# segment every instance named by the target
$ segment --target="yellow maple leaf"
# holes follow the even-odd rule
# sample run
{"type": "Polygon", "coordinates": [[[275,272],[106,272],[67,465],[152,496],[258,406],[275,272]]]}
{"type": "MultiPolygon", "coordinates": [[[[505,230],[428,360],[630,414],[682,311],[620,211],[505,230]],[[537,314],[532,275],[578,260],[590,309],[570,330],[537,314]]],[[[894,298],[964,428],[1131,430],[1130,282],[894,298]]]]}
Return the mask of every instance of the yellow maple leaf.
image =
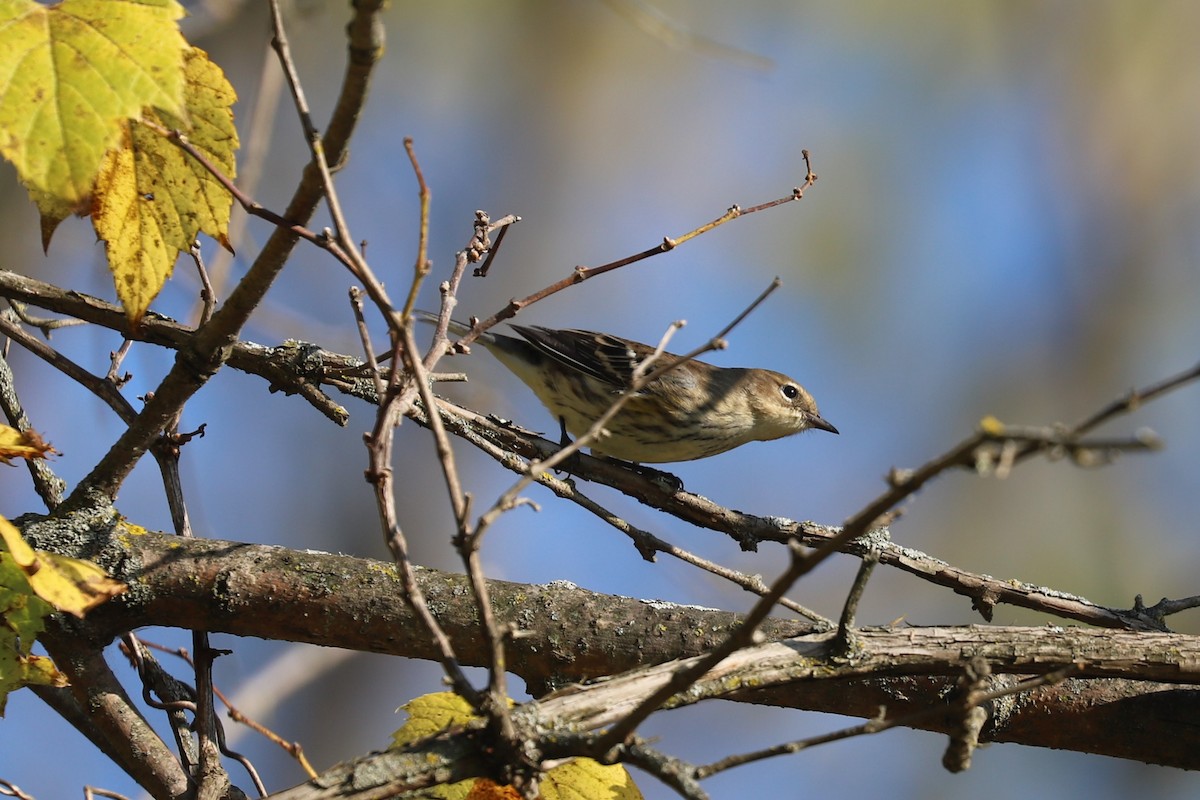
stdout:
{"type": "Polygon", "coordinates": [[[143,117],[145,124],[130,121],[120,146],[107,154],[96,185],[93,221],[98,238],[104,241],[117,293],[132,323],[136,324],[170,276],[180,253],[186,251],[199,233],[204,232],[228,247],[227,231],[232,199],[227,190],[195,159],[164,137],[159,130],[180,130],[186,134],[190,143],[231,180],[235,175],[235,151],[239,144],[230,107],[237,97],[220,69],[198,48],[191,49],[186,60],[184,103],[187,120],[160,109],[148,109],[143,117]]]}
{"type": "MultiPolygon", "coordinates": [[[[588,758],[577,758],[547,771],[540,782],[540,797],[544,800],[641,800],[642,796],[627,770],[621,765],[606,766],[588,758]]],[[[408,721],[393,734],[393,747],[401,747],[432,735],[453,726],[464,725],[476,718],[469,704],[455,693],[444,692],[424,695],[401,706],[409,715],[408,721]]],[[[511,787],[499,785],[487,779],[473,779],[428,789],[423,796],[445,800],[514,800],[520,795],[511,787]]]]}
{"type": "Polygon", "coordinates": [[[179,113],[183,92],[183,59],[186,43],[176,25],[184,10],[175,0],[67,0],[51,7],[31,0],[0,0],[0,153],[12,163],[42,211],[52,217],[68,209],[85,207],[104,153],[120,139],[122,123],[149,105],[179,113]]]}
{"type": "Polygon", "coordinates": [[[35,593],[59,610],[81,617],[89,610],[127,589],[126,585],[109,577],[105,571],[94,563],[33,549],[24,539],[17,528],[0,516],[0,538],[15,562],[22,570],[35,593]]]}
{"type": "Polygon", "coordinates": [[[31,430],[23,432],[5,425],[0,425],[0,462],[10,464],[12,458],[45,458],[48,454],[57,452],[35,431],[31,430]]]}

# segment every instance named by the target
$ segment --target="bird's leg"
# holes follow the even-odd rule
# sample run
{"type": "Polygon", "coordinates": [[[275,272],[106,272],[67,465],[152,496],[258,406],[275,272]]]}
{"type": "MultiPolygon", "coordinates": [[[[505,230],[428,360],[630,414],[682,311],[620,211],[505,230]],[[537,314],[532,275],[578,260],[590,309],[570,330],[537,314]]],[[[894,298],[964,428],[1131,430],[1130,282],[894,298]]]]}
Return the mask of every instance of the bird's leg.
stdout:
{"type": "MultiPolygon", "coordinates": [[[[605,460],[620,466],[654,481],[668,494],[673,494],[683,489],[683,483],[678,477],[670,473],[640,464],[640,463],[604,456],[605,460]]],[[[565,417],[559,415],[560,429],[560,446],[567,447],[572,441],[566,429],[565,417]]],[[[570,474],[569,468],[566,474],[570,474]]]]}
{"type": "MultiPolygon", "coordinates": [[[[573,443],[566,429],[565,417],[560,415],[558,419],[560,424],[560,446],[565,448],[573,443]]],[[[565,474],[566,478],[570,479],[572,473],[570,469],[560,469],[556,468],[555,472],[559,474],[565,474]]],[[[577,459],[577,454],[570,457],[566,462],[568,465],[577,459]]]]}

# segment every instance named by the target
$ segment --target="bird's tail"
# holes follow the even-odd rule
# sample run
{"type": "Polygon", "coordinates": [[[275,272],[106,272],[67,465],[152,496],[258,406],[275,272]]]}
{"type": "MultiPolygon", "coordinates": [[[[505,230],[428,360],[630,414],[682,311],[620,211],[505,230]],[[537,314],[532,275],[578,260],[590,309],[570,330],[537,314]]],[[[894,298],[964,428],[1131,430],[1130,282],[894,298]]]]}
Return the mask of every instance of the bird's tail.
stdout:
{"type": "MultiPolygon", "coordinates": [[[[419,309],[415,309],[411,312],[414,318],[426,324],[437,325],[439,321],[439,315],[419,309]]],[[[464,335],[471,330],[471,326],[465,323],[452,319],[448,323],[448,330],[457,335],[464,335]]]]}

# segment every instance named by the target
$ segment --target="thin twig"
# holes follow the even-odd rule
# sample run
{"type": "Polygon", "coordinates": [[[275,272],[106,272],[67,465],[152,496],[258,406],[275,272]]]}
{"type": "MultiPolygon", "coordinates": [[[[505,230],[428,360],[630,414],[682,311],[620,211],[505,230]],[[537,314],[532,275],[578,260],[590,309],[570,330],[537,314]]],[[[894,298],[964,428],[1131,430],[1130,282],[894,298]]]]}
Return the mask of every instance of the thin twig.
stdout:
{"type": "Polygon", "coordinates": [[[130,800],[127,796],[121,794],[114,791],[99,788],[90,786],[84,786],[85,796],[85,800],[91,800],[96,796],[107,798],[111,800],[130,800]]]}
{"type": "MultiPolygon", "coordinates": [[[[0,293],[7,297],[23,298],[31,304],[67,314],[117,332],[135,341],[144,341],[179,351],[184,350],[197,331],[149,311],[136,330],[130,331],[124,309],[113,304],[79,292],[71,291],[9,271],[0,270],[0,293]]],[[[312,379],[315,375],[297,370],[292,357],[295,347],[268,348],[249,342],[234,342],[229,364],[237,369],[259,375],[268,381],[271,389],[298,394],[329,419],[344,427],[348,418],[346,410],[326,396],[312,379]]],[[[322,363],[359,367],[362,362],[345,355],[320,351],[322,363]]],[[[338,382],[339,370],[331,369],[320,376],[327,383],[346,391],[354,388],[338,382]]],[[[371,395],[371,402],[378,403],[378,395],[371,395]]]]}
{"type": "Polygon", "coordinates": [[[137,413],[125,398],[109,381],[95,376],[71,360],[32,335],[4,315],[0,315],[0,334],[8,337],[79,384],[105,402],[123,422],[130,424],[136,419],[137,413]]]}
{"type": "Polygon", "coordinates": [[[110,351],[110,366],[105,376],[105,380],[109,381],[116,389],[120,389],[132,379],[132,375],[127,372],[123,375],[119,375],[120,367],[132,346],[133,340],[126,337],[122,342],[121,346],[115,351],[110,351]]]}
{"type": "Polygon", "coordinates": [[[211,318],[216,306],[216,298],[214,288],[204,264],[200,247],[200,242],[196,239],[189,248],[189,253],[197,270],[202,287],[200,296],[202,307],[198,325],[205,325],[211,318]]]}
{"type": "Polygon", "coordinates": [[[597,751],[603,753],[627,740],[641,723],[671,698],[691,685],[732,653],[753,643],[759,627],[786,591],[811,568],[798,545],[790,545],[791,560],[788,568],[776,579],[768,593],[762,597],[745,616],[742,623],[716,647],[686,666],[677,669],[668,680],[604,733],[598,740],[597,751]]]}
{"type": "Polygon", "coordinates": [[[872,548],[862,559],[855,578],[846,600],[839,620],[837,641],[835,648],[844,656],[848,655],[852,649],[851,638],[858,606],[865,591],[866,585],[875,567],[879,562],[879,550],[872,548]]]}
{"type": "Polygon", "coordinates": [[[417,254],[414,265],[414,276],[402,312],[403,319],[409,319],[415,305],[421,285],[433,267],[427,256],[430,215],[431,193],[416,155],[412,137],[405,137],[404,146],[418,184],[419,212],[418,241],[417,254]]]}
{"type": "MultiPolygon", "coordinates": [[[[488,250],[487,255],[482,264],[478,267],[472,273],[474,277],[487,277],[491,267],[502,245],[503,240],[512,226],[505,226],[500,228],[494,243],[488,250]]],[[[513,221],[520,222],[520,217],[515,217],[513,221]]]]}
{"type": "MultiPolygon", "coordinates": [[[[865,735],[878,733],[897,727],[914,727],[927,720],[944,716],[948,710],[942,704],[890,718],[886,718],[885,709],[881,709],[878,716],[863,723],[826,734],[786,743],[743,754],[731,755],[711,764],[697,767],[693,776],[697,780],[702,780],[729,769],[776,756],[795,753],[820,745],[865,735]]],[[[977,706],[1003,697],[1026,693],[1035,688],[1060,683],[1078,671],[1075,666],[1066,668],[1034,677],[1009,686],[975,694],[973,700],[977,706]]]]}
{"type": "Polygon", "coordinates": [[[84,324],[80,319],[56,319],[36,317],[29,315],[25,303],[9,299],[9,303],[13,311],[21,322],[39,329],[45,338],[49,338],[52,331],[62,328],[78,326],[84,324]]]}
{"type": "MultiPolygon", "coordinates": [[[[225,706],[231,719],[248,727],[278,745],[295,758],[310,777],[316,777],[317,774],[303,754],[303,749],[298,742],[289,743],[269,729],[253,720],[238,710],[214,683],[211,691],[225,706]]],[[[227,747],[223,726],[218,721],[215,728],[221,753],[240,762],[263,797],[267,794],[266,788],[252,763],[247,757],[227,747]]],[[[182,648],[169,648],[157,643],[138,639],[138,643],[144,648],[157,650],[178,657],[195,671],[195,662],[187,650],[182,648]]],[[[126,647],[123,652],[129,652],[126,647]]]]}
{"type": "Polygon", "coordinates": [[[317,168],[339,243],[349,252],[357,254],[333,181],[322,138],[312,120],[312,116],[291,54],[278,0],[268,0],[273,33],[271,45],[277,54],[293,98],[294,103],[312,158],[312,164],[317,168]]]}
{"type": "Polygon", "coordinates": [[[596,267],[576,267],[570,275],[523,298],[510,301],[504,308],[487,318],[474,324],[471,330],[460,341],[465,346],[473,342],[480,334],[501,322],[514,316],[526,307],[560,291],[589,279],[668,251],[731,220],[801,199],[818,178],[812,170],[809,151],[803,150],[806,169],[805,181],[789,195],[744,209],[734,206],[721,216],[678,237],[665,237],[661,244],[630,256],[596,267]]]}
{"type": "Polygon", "coordinates": [[[679,759],[663,753],[639,738],[619,748],[621,762],[635,765],[676,791],[680,796],[689,800],[707,800],[708,796],[694,777],[695,768],[679,759]]]}
{"type": "Polygon", "coordinates": [[[9,796],[22,800],[35,800],[32,796],[27,794],[23,791],[15,784],[7,780],[0,778],[0,795],[9,796]]]}
{"type": "Polygon", "coordinates": [[[393,352],[392,372],[387,392],[382,396],[372,431],[365,436],[369,460],[366,478],[373,487],[382,530],[401,579],[404,598],[430,635],[438,650],[440,663],[457,692],[475,707],[479,706],[479,696],[466,677],[456,657],[450,640],[430,610],[418,583],[410,557],[406,538],[398,522],[392,485],[392,469],[391,465],[395,428],[402,408],[410,404],[418,390],[412,380],[403,390],[398,386],[399,372],[399,351],[404,343],[398,341],[393,352]]]}
{"type": "Polygon", "coordinates": [[[362,291],[357,287],[350,287],[349,292],[350,301],[363,348],[366,361],[365,365],[368,375],[375,384],[377,396],[382,398],[386,391],[384,382],[378,366],[363,312],[362,291]]]}
{"type": "MultiPolygon", "coordinates": [[[[24,433],[34,429],[16,392],[15,379],[7,358],[0,355],[0,407],[9,423],[14,428],[24,433]]],[[[62,503],[67,483],[55,473],[43,458],[23,459],[30,473],[35,490],[49,511],[53,511],[62,503]]]]}
{"type": "MultiPolygon", "coordinates": [[[[257,194],[272,140],[282,85],[282,71],[275,68],[273,51],[266,51],[263,56],[262,66],[259,71],[259,82],[252,96],[256,99],[248,117],[239,120],[248,133],[242,138],[238,182],[242,191],[251,196],[257,194]]],[[[214,296],[224,296],[228,283],[235,253],[223,247],[217,249],[210,268],[214,296]]],[[[227,236],[229,242],[242,242],[250,214],[230,214],[227,236]]]]}

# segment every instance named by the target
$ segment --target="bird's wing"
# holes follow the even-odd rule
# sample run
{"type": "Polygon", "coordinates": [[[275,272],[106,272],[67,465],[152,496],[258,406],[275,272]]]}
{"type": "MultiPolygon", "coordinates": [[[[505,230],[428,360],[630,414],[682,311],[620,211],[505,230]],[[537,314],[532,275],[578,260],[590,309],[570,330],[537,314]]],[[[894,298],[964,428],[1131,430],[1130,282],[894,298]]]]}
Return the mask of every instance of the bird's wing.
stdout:
{"type": "Polygon", "coordinates": [[[510,326],[541,353],[567,367],[618,388],[625,388],[630,384],[634,370],[640,362],[650,351],[646,346],[606,334],[574,329],[552,329],[539,326],[524,326],[510,326]]]}

